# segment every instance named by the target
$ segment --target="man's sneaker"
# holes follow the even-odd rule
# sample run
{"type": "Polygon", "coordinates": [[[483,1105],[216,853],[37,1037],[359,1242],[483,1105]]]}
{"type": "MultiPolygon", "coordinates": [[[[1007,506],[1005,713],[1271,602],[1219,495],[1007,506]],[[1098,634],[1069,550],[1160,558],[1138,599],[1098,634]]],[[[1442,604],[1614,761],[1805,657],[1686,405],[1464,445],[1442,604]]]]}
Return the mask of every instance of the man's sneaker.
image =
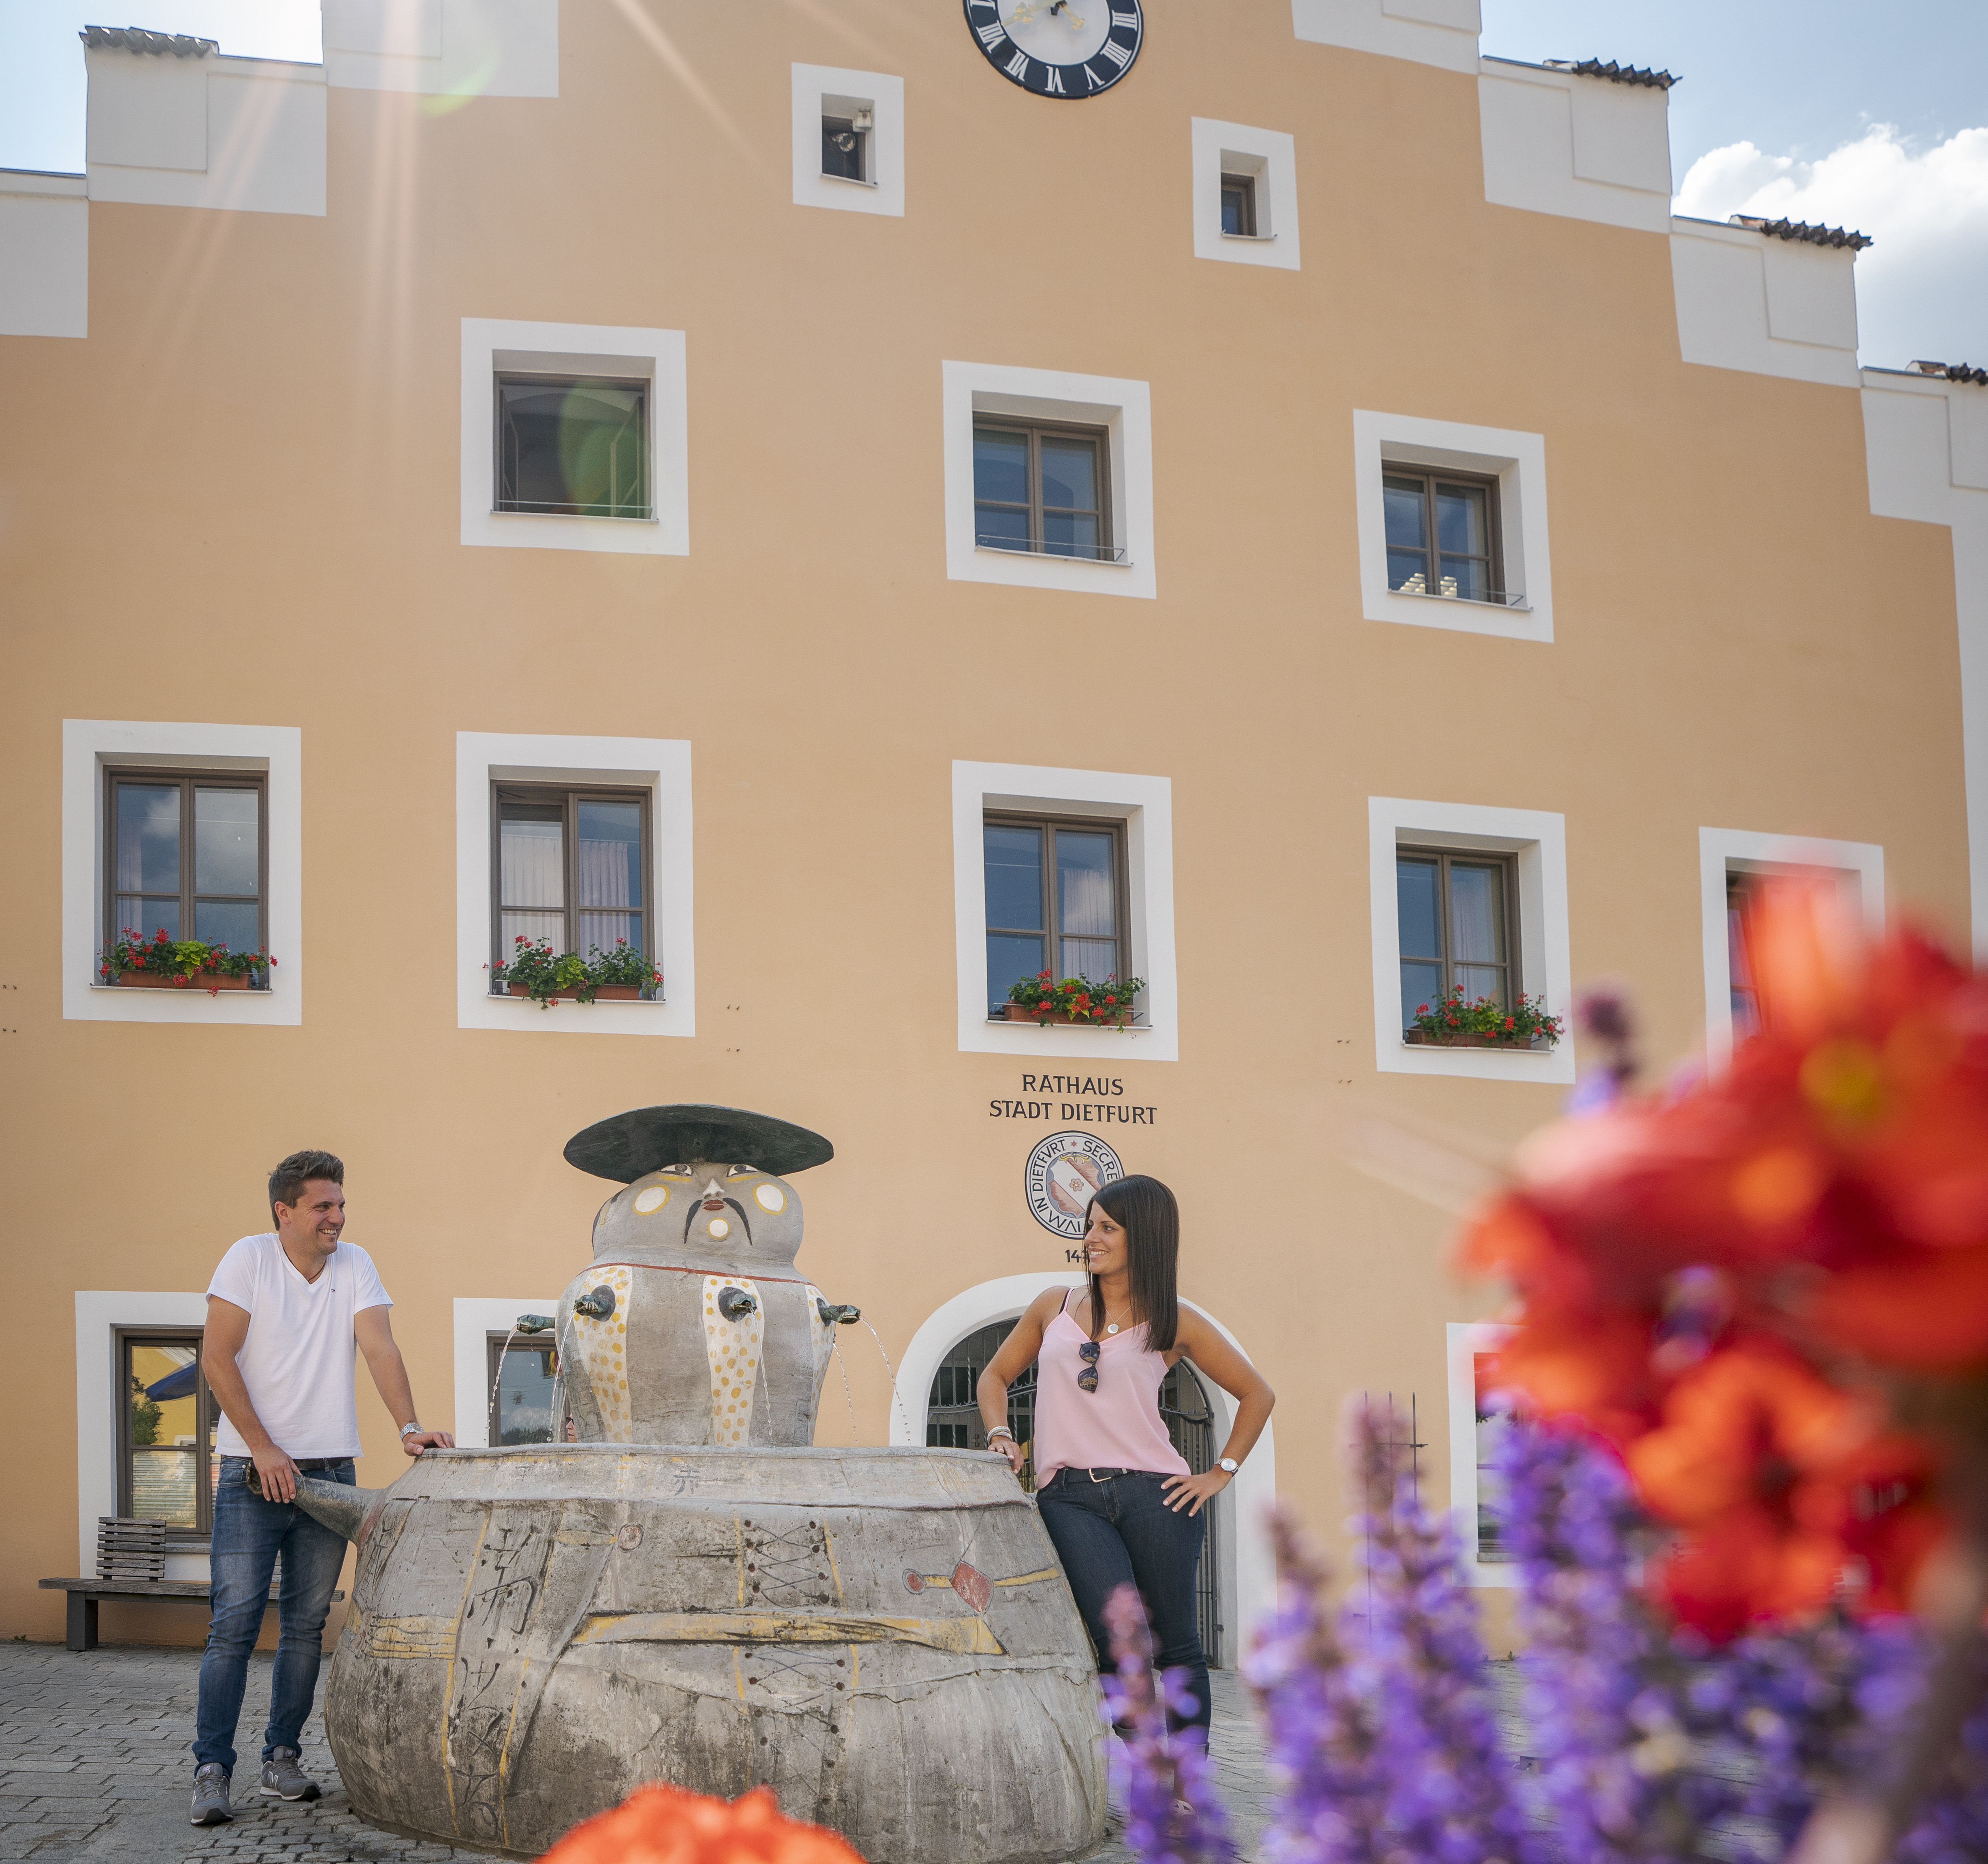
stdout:
{"type": "Polygon", "coordinates": [[[195,1826],[211,1826],[232,1821],[233,1816],[230,1804],[231,1774],[218,1763],[208,1763],[197,1768],[191,1801],[191,1824],[195,1826]]]}
{"type": "Polygon", "coordinates": [[[320,1786],[301,1769],[297,1749],[278,1747],[261,1765],[261,1792],[265,1796],[279,1797],[291,1801],[313,1801],[321,1796],[320,1786]]]}

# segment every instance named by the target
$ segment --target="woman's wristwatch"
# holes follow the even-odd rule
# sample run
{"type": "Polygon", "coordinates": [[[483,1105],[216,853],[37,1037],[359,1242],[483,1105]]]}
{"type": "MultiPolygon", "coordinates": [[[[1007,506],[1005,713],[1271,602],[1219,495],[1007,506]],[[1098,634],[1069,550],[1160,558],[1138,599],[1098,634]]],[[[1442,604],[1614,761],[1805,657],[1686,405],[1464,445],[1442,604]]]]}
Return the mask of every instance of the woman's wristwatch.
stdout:
{"type": "Polygon", "coordinates": [[[1236,1459],[1225,1456],[1218,1460],[1215,1467],[1233,1477],[1239,1470],[1239,1463],[1236,1459]]]}

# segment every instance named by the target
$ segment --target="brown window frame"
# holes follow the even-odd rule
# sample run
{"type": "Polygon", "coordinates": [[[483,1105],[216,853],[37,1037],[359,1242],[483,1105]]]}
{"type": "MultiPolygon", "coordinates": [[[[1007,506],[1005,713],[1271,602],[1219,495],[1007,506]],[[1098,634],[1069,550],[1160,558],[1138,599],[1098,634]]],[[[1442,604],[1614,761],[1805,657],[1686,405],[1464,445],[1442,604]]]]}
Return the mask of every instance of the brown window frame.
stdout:
{"type": "MultiPolygon", "coordinates": [[[[973,433],[997,432],[1026,436],[1029,443],[1027,502],[982,499],[974,487],[974,536],[976,547],[1002,550],[1010,554],[1061,558],[1075,561],[1117,562],[1120,555],[1113,538],[1110,433],[1107,427],[1013,418],[975,412],[972,422],[973,433]],[[1095,444],[1097,540],[1090,556],[1073,550],[1050,550],[1044,541],[1040,445],[1044,437],[1077,438],[1095,444]],[[1026,509],[1030,537],[1026,549],[1016,548],[1012,542],[983,543],[978,515],[982,507],[1008,511],[1026,509]]],[[[1087,512],[1094,508],[1053,507],[1057,513],[1087,512]]]]}
{"type": "MultiPolygon", "coordinates": [[[[581,909],[577,904],[577,808],[581,801],[636,802],[641,805],[641,844],[643,858],[642,898],[639,908],[643,918],[644,956],[659,969],[654,913],[656,885],[653,793],[642,786],[545,784],[492,780],[490,787],[490,940],[493,965],[509,956],[503,949],[502,807],[505,800],[542,805],[558,802],[563,805],[563,914],[566,922],[566,942],[560,953],[575,951],[576,920],[581,909]]],[[[543,912],[551,908],[518,906],[513,910],[543,912]]]]}
{"type": "Polygon", "coordinates": [[[1381,468],[1384,501],[1385,481],[1389,479],[1418,479],[1422,483],[1425,532],[1428,541],[1422,553],[1426,562],[1424,591],[1406,591],[1393,585],[1390,553],[1406,551],[1410,546],[1389,545],[1383,537],[1383,571],[1392,594],[1427,594],[1444,599],[1467,600],[1494,607],[1509,606],[1514,592],[1506,590],[1504,576],[1500,482],[1495,475],[1383,459],[1381,468]],[[1438,536],[1436,496],[1439,485],[1456,485],[1485,491],[1487,552],[1482,558],[1475,553],[1442,550],[1438,536]],[[1485,563],[1486,597],[1444,597],[1441,590],[1441,560],[1444,556],[1465,556],[1485,563]]]}
{"type": "Polygon", "coordinates": [[[169,1524],[165,1532],[168,1545],[207,1542],[212,1534],[213,1460],[221,1453],[210,1448],[207,1425],[220,1416],[219,1408],[205,1380],[202,1328],[134,1324],[114,1326],[112,1377],[116,1432],[115,1513],[129,1518],[133,1507],[132,1456],[137,1447],[131,1440],[131,1399],[127,1370],[129,1350],[132,1345],[160,1344],[193,1346],[197,1355],[195,1452],[196,1527],[191,1529],[169,1524]]]}
{"type": "MultiPolygon", "coordinates": [[[[1046,959],[1055,978],[1071,975],[1060,963],[1063,933],[1055,926],[1060,912],[1056,885],[1054,831],[1062,827],[1088,833],[1109,832],[1112,837],[1117,956],[1111,974],[1123,978],[1131,974],[1131,907],[1128,824],[1123,818],[986,809],[982,811],[983,827],[995,826],[1048,830],[1043,840],[1042,885],[1046,926],[1033,929],[986,924],[982,935],[1039,936],[1050,942],[1051,950],[1046,959]]],[[[1002,1006],[989,1004],[989,1020],[1006,1020],[1002,1006]]],[[[1071,933],[1071,938],[1095,936],[1071,933]]]]}
{"type": "Polygon", "coordinates": [[[1261,178],[1256,174],[1223,171],[1220,175],[1220,192],[1224,198],[1232,191],[1239,194],[1242,205],[1238,227],[1232,234],[1225,225],[1220,228],[1225,236],[1253,238],[1258,238],[1259,216],[1258,190],[1261,178]]]}
{"type": "Polygon", "coordinates": [[[653,522],[656,517],[654,435],[655,384],[649,377],[508,367],[492,372],[492,512],[529,515],[587,517],[623,522],[653,522]],[[634,390],[641,395],[639,418],[641,453],[639,480],[641,502],[597,510],[570,501],[556,505],[505,498],[506,446],[505,389],[508,386],[551,387],[557,384],[571,389],[587,387],[634,390]]]}
{"type": "MultiPolygon", "coordinates": [[[[1490,848],[1441,847],[1411,843],[1397,843],[1396,858],[1434,859],[1439,863],[1438,889],[1444,949],[1439,959],[1442,970],[1442,993],[1454,988],[1458,961],[1455,958],[1449,869],[1453,859],[1475,866],[1497,865],[1501,868],[1506,956],[1498,966],[1503,973],[1504,1005],[1509,1011],[1523,991],[1523,958],[1516,853],[1490,848]]],[[[1401,962],[1437,962],[1431,956],[1402,951],[1398,927],[1396,940],[1398,973],[1401,962]]],[[[1486,960],[1466,961],[1466,968],[1486,969],[1486,960]]],[[[1404,1030],[1413,1026],[1404,1020],[1404,1030]]]]}
{"type": "MultiPolygon", "coordinates": [[[[105,766],[103,898],[103,939],[106,944],[127,929],[119,923],[117,874],[117,786],[126,782],[149,786],[176,785],[180,788],[180,884],[178,897],[181,939],[194,938],[197,898],[242,904],[246,895],[197,893],[194,885],[194,792],[196,788],[251,790],[258,796],[258,950],[267,952],[269,939],[269,800],[267,772],[118,764],[105,766]]],[[[155,928],[140,925],[128,929],[148,939],[155,928]]],[[[267,973],[251,979],[254,987],[267,987],[267,973]]]]}

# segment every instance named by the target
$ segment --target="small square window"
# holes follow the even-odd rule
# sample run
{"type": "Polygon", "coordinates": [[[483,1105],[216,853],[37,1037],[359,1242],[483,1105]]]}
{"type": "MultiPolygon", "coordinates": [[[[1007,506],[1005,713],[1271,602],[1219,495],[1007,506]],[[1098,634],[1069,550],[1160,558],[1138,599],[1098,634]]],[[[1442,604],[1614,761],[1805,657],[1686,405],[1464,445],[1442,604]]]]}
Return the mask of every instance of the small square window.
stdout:
{"type": "Polygon", "coordinates": [[[983,851],[986,908],[987,997],[989,1017],[1003,1017],[1011,985],[1048,970],[1057,979],[1079,976],[1095,985],[1128,975],[1126,934],[1129,918],[1124,824],[1069,817],[1033,817],[989,812],[983,818],[983,851]]]}
{"type": "Polygon", "coordinates": [[[167,1539],[198,1540],[211,1534],[214,1490],[220,1467],[215,1441],[221,1412],[205,1380],[201,1363],[201,1335],[198,1330],[119,1331],[116,1338],[120,1402],[116,1510],[120,1516],[166,1523],[167,1539]]]}
{"type": "Polygon", "coordinates": [[[1258,231],[1257,195],[1258,178],[1253,174],[1224,173],[1221,178],[1222,232],[1228,237],[1256,238],[1258,231]]]}
{"type": "Polygon", "coordinates": [[[1111,540],[1107,441],[1104,430],[975,420],[973,428],[975,542],[979,547],[1111,562],[1121,560],[1111,540]]]}
{"type": "MultiPolygon", "coordinates": [[[[487,1443],[489,1448],[554,1442],[553,1404],[561,1388],[556,1374],[556,1355],[552,1345],[492,1334],[488,1336],[485,1389],[491,1395],[487,1443]]],[[[563,1405],[560,1440],[568,1440],[564,1426],[570,1423],[570,1408],[563,1405]]]]}
{"type": "Polygon", "coordinates": [[[550,375],[500,375],[496,377],[495,511],[641,519],[653,518],[649,485],[647,383],[639,381],[550,375]]]}
{"type": "Polygon", "coordinates": [[[1414,1027],[1415,1015],[1455,989],[1469,1002],[1487,999],[1510,1010],[1518,993],[1513,959],[1520,946],[1514,860],[1508,854],[1401,847],[1396,854],[1401,1025],[1405,1033],[1414,1027]]]}
{"type": "Polygon", "coordinates": [[[822,120],[822,174],[827,178],[871,184],[874,182],[870,170],[871,142],[874,125],[874,110],[867,105],[857,107],[843,114],[825,111],[822,120]]]}
{"type": "Polygon", "coordinates": [[[494,784],[492,925],[492,962],[508,960],[519,941],[549,942],[556,955],[611,953],[620,942],[644,954],[654,954],[650,864],[649,794],[644,791],[494,784]]]}
{"type": "Polygon", "coordinates": [[[1388,587],[1395,592],[1504,604],[1510,599],[1503,587],[1496,479],[1391,465],[1383,470],[1388,587]]]}
{"type": "MultiPolygon", "coordinates": [[[[196,939],[240,953],[267,950],[265,779],[259,773],[154,771],[121,766],[106,769],[105,941],[127,932],[147,939],[161,930],[171,939],[196,939]]],[[[252,979],[258,987],[267,986],[267,973],[252,979]]]]}

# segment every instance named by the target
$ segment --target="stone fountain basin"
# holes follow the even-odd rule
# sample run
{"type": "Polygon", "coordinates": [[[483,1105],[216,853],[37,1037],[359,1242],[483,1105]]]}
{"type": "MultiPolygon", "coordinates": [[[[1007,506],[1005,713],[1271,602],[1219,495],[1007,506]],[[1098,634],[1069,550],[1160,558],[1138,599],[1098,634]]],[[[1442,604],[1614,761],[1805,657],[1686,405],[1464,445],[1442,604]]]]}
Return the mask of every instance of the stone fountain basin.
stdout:
{"type": "Polygon", "coordinates": [[[658,1778],[725,1798],[770,1785],[786,1812],[838,1830],[873,1864],[1033,1864],[1082,1856],[1103,1842],[1107,1802],[1089,1641],[1033,1504],[996,1453],[952,1450],[682,1447],[597,1443],[428,1452],[390,1489],[303,1499],[359,1540],[353,1600],[326,1686],[326,1725],[351,1802],[363,1817],[393,1830],[534,1857],[573,1825],[658,1778]]]}

